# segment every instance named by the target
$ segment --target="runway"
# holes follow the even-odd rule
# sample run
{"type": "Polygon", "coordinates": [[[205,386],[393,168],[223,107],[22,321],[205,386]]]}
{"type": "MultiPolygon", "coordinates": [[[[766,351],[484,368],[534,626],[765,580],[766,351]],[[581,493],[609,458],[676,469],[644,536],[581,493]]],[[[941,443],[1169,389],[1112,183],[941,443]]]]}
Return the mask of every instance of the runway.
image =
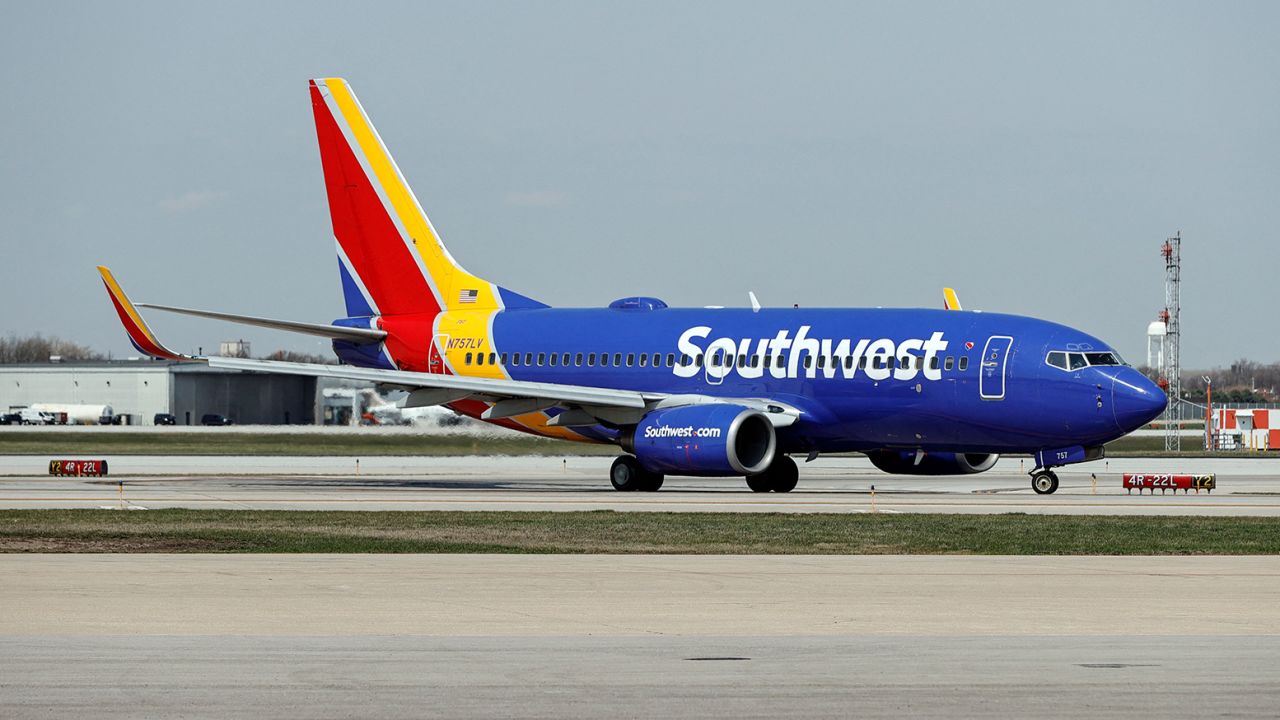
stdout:
{"type": "Polygon", "coordinates": [[[1280,458],[1141,459],[1122,458],[1062,468],[1060,490],[1052,496],[1034,495],[1019,459],[1004,459],[990,472],[969,476],[919,477],[884,475],[862,457],[824,457],[801,465],[800,485],[791,494],[751,494],[739,478],[670,478],[658,493],[617,493],[606,481],[611,457],[313,457],[132,456],[108,457],[110,478],[49,478],[46,456],[0,456],[0,508],[160,508],[406,510],[560,510],[752,512],[917,512],[1266,516],[1280,515],[1280,458]],[[1122,472],[1217,473],[1219,490],[1209,493],[1140,495],[1127,493],[1120,485],[1122,472]]]}
{"type": "Polygon", "coordinates": [[[456,556],[37,555],[0,557],[0,716],[12,718],[82,715],[97,717],[675,717],[1167,717],[1274,717],[1280,689],[1280,616],[1273,607],[1280,590],[1280,559],[1267,557],[1064,557],[456,556]]]}

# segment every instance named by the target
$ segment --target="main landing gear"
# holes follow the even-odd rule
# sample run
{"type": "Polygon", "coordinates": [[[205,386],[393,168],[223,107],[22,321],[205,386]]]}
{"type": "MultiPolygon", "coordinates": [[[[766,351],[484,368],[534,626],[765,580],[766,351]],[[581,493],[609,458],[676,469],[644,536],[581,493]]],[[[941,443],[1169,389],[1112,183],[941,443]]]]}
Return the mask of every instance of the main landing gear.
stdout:
{"type": "Polygon", "coordinates": [[[649,472],[642,468],[635,457],[628,455],[624,455],[617,458],[612,465],[610,473],[610,480],[616,491],[657,491],[663,484],[665,478],[662,474],[649,472]]]}
{"type": "Polygon", "coordinates": [[[790,492],[796,487],[798,480],[798,469],[795,462],[787,455],[779,454],[765,471],[759,474],[746,476],[746,481],[749,488],[754,492],[762,493],[771,491],[782,493],[790,492]]]}
{"type": "MultiPolygon", "coordinates": [[[[657,491],[663,486],[664,475],[645,470],[634,456],[624,455],[615,459],[610,471],[610,481],[616,491],[657,491]]],[[[747,486],[754,492],[789,492],[796,487],[798,479],[798,469],[795,462],[787,455],[779,455],[764,472],[746,477],[747,486]]]]}
{"type": "Polygon", "coordinates": [[[1055,473],[1048,469],[1043,468],[1034,470],[1031,474],[1031,484],[1034,491],[1038,494],[1052,494],[1058,489],[1059,481],[1055,473]]]}

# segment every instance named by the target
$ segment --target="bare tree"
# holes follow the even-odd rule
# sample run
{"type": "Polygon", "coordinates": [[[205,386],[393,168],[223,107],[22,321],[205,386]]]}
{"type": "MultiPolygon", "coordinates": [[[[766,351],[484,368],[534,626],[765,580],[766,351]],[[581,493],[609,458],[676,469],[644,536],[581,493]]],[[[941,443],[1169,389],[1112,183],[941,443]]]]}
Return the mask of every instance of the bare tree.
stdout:
{"type": "Polygon", "coordinates": [[[21,363],[37,363],[48,362],[52,356],[59,356],[66,361],[88,361],[105,359],[103,355],[83,345],[53,337],[46,337],[38,335],[18,337],[12,334],[0,339],[0,363],[8,364],[21,363]]]}
{"type": "Polygon", "coordinates": [[[268,360],[301,363],[322,364],[336,364],[333,357],[316,354],[312,354],[283,350],[278,350],[262,359],[268,360]]]}

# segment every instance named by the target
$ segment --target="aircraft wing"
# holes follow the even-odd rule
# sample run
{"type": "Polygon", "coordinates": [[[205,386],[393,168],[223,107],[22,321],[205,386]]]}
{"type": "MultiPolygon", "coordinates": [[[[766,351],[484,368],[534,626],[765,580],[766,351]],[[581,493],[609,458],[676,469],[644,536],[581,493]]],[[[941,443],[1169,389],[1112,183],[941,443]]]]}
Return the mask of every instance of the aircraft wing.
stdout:
{"type": "Polygon", "coordinates": [[[475,395],[512,399],[526,399],[544,402],[546,407],[562,404],[575,404],[624,408],[644,408],[648,402],[661,399],[666,395],[583,386],[426,373],[366,368],[344,365],[328,365],[209,356],[206,360],[210,367],[275,373],[369,381],[413,389],[417,388],[455,392],[458,398],[475,395]]]}
{"type": "Polygon", "coordinates": [[[334,339],[342,339],[360,343],[383,340],[388,333],[381,330],[282,320],[154,304],[137,302],[136,307],[149,308],[174,313],[207,318],[334,339]]]}
{"type": "MultiPolygon", "coordinates": [[[[417,407],[446,404],[466,398],[479,399],[492,404],[480,417],[489,421],[557,407],[567,410],[552,419],[552,424],[561,426],[588,425],[604,420],[620,424],[635,423],[648,409],[722,401],[726,399],[697,395],[676,395],[609,388],[359,367],[222,357],[200,357],[175,352],[162,345],[108,269],[100,266],[99,270],[114,307],[135,347],[147,355],[164,359],[205,363],[214,368],[367,381],[404,388],[410,391],[404,407],[417,407]]],[[[381,339],[386,333],[371,329],[334,327],[153,305],[146,307],[297,332],[356,340],[381,339]]],[[[731,401],[765,410],[776,427],[789,425],[797,420],[801,411],[789,405],[762,398],[739,398],[731,401]]]]}
{"type": "Polygon", "coordinates": [[[943,288],[944,300],[944,309],[958,311],[962,309],[958,296],[954,289],[948,287],[943,288]]]}

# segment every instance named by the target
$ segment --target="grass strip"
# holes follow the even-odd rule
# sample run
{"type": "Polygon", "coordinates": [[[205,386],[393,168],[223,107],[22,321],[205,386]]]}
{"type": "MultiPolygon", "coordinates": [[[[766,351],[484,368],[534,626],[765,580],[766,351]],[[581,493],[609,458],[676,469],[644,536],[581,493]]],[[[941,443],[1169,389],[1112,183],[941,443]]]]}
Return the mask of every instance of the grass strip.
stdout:
{"type": "Polygon", "coordinates": [[[447,553],[796,554],[1153,555],[1271,555],[1280,553],[1280,518],[1256,518],[920,514],[798,514],[594,512],[391,512],[188,510],[177,509],[124,512],[97,510],[0,510],[0,552],[447,553]]]}

